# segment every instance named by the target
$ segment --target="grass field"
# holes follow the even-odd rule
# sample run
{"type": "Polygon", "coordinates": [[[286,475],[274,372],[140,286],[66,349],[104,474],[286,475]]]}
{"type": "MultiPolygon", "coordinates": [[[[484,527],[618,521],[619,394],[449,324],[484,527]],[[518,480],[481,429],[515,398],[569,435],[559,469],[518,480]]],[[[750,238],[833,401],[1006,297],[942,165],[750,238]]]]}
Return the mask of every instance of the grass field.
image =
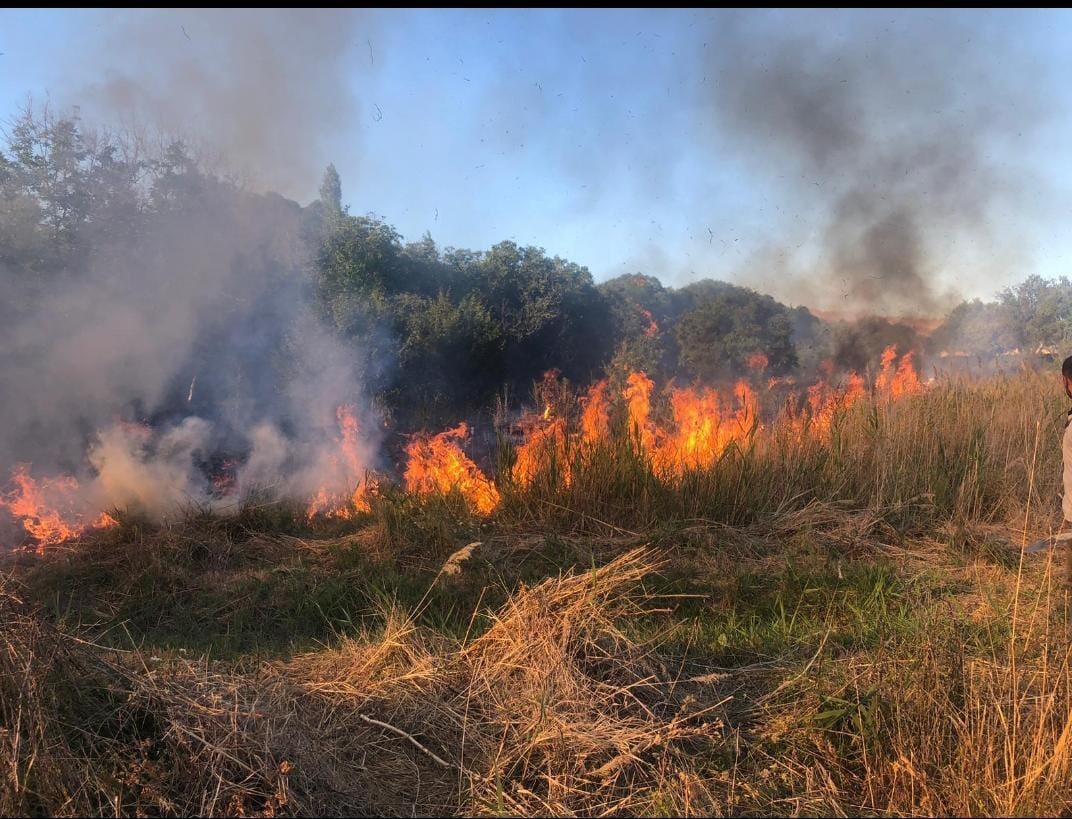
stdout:
{"type": "Polygon", "coordinates": [[[1046,814],[1072,811],[1072,713],[1068,589],[1061,552],[1022,557],[1021,546],[1059,525],[1060,439],[1066,407],[1055,378],[1026,373],[1015,377],[941,383],[899,399],[868,397],[837,413],[828,429],[809,431],[772,423],[735,441],[703,468],[671,472],[652,467],[637,433],[620,419],[597,447],[557,447],[521,485],[510,477],[511,447],[500,452],[495,511],[477,515],[459,494],[418,496],[387,485],[348,520],[308,521],[303,508],[262,499],[228,518],[191,510],[183,519],[155,526],[118,511],[119,526],[45,549],[6,556],[0,574],[0,814],[20,814],[701,814],[1046,814]]]}

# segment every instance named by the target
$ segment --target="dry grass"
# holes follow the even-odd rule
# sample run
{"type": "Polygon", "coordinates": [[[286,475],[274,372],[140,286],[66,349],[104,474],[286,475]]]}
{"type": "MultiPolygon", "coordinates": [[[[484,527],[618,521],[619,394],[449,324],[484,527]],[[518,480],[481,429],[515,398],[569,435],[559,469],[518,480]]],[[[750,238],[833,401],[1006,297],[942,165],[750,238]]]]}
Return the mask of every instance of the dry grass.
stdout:
{"type": "Polygon", "coordinates": [[[844,813],[979,815],[1048,815],[1072,810],[1072,675],[1069,670],[1072,652],[1066,635],[1038,609],[1023,619],[1024,630],[977,653],[962,622],[937,609],[921,623],[926,639],[917,634],[889,641],[881,650],[838,657],[819,653],[814,664],[759,699],[766,739],[783,748],[783,756],[770,762],[793,797],[789,802],[798,810],[844,813]]]}
{"type": "Polygon", "coordinates": [[[656,804],[696,810],[703,790],[687,753],[721,738],[716,701],[705,708],[672,695],[671,679],[649,650],[634,644],[614,624],[619,618],[639,613],[638,581],[653,570],[650,555],[637,549],[594,571],[550,580],[515,594],[482,635],[458,643],[430,633],[396,612],[387,615],[382,633],[283,662],[221,669],[203,660],[166,659],[103,649],[50,629],[31,617],[12,613],[19,603],[8,598],[5,627],[3,763],[8,775],[0,795],[4,815],[41,812],[63,814],[131,813],[269,815],[279,812],[349,814],[472,812],[553,814],[647,812],[656,804]]]}
{"type": "Polygon", "coordinates": [[[246,514],[240,522],[198,518],[155,531],[133,521],[94,540],[8,561],[0,604],[0,815],[25,814],[542,814],[1031,814],[1072,812],[1072,659],[1068,629],[1069,595],[1060,554],[1026,559],[1016,548],[1055,524],[1062,408],[1049,383],[1027,373],[1015,379],[944,385],[902,402],[866,402],[839,419],[829,439],[802,442],[765,433],[706,471],[670,481],[654,476],[623,438],[573,468],[569,486],[548,474],[523,493],[503,481],[504,506],[491,520],[470,518],[456,497],[419,500],[388,489],[370,516],[336,532],[310,533],[280,508],[246,514]],[[252,651],[234,634],[264,635],[252,651]]]}

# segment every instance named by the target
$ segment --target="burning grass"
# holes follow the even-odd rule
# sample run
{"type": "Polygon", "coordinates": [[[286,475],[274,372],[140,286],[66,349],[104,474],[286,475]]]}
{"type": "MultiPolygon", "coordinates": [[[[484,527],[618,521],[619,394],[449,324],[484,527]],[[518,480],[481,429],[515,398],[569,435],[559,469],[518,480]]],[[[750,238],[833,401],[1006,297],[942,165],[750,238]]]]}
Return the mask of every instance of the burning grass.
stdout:
{"type": "MultiPolygon", "coordinates": [[[[549,371],[535,392],[543,410],[522,419],[523,438],[499,454],[500,474],[489,477],[465,449],[471,431],[465,422],[437,434],[419,433],[409,436],[399,482],[409,494],[422,498],[458,495],[473,514],[487,517],[501,508],[504,491],[540,496],[570,488],[574,480],[591,485],[582,472],[598,473],[608,465],[600,450],[619,450],[609,465],[632,478],[625,461],[632,459],[656,481],[672,486],[693,475],[718,472],[722,461],[758,447],[781,449],[787,436],[799,446],[829,446],[833,432],[865,394],[864,379],[850,372],[842,383],[824,379],[809,387],[806,400],[771,381],[762,397],[745,379],[728,389],[668,386],[657,396],[654,382],[642,372],[630,373],[615,400],[606,381],[593,385],[583,397],[573,397],[558,381],[556,371],[549,371]]],[[[0,500],[0,505],[19,521],[31,542],[41,548],[75,537],[89,528],[115,525],[112,511],[102,511],[89,522],[92,512],[106,498],[125,497],[126,507],[167,517],[164,498],[186,496],[208,509],[231,512],[247,504],[256,479],[283,456],[282,444],[270,431],[261,429],[255,436],[262,446],[243,463],[227,458],[228,470],[210,477],[211,488],[198,489],[191,464],[157,463],[148,449],[154,434],[148,428],[129,424],[116,431],[99,433],[100,442],[91,450],[98,472],[85,487],[72,476],[34,479],[23,464],[12,475],[14,489],[0,500]],[[122,462],[121,477],[112,474],[108,465],[117,459],[122,462]]],[[[387,481],[369,474],[368,455],[354,407],[344,405],[337,408],[338,436],[319,457],[307,505],[307,518],[345,520],[369,513],[387,481]]],[[[871,389],[871,405],[885,414],[891,403],[924,391],[909,353],[897,360],[896,349],[888,348],[871,389]]],[[[157,448],[191,457],[206,434],[205,423],[191,419],[162,436],[157,448]]],[[[290,499],[297,485],[307,486],[308,474],[298,481],[275,477],[290,499]]]]}
{"type": "MultiPolygon", "coordinates": [[[[703,425],[715,410],[692,417],[638,377],[618,404],[609,385],[596,385],[581,401],[549,400],[531,425],[529,461],[506,449],[490,511],[474,505],[457,484],[379,485],[363,512],[310,519],[305,505],[257,498],[228,516],[195,509],[163,526],[119,511],[117,525],[6,558],[0,608],[1,813],[435,814],[1058,813],[1072,811],[1072,712],[1067,589],[1056,557],[1021,558],[1018,547],[1056,520],[1062,404],[1049,382],[1026,373],[1014,379],[943,383],[894,395],[846,382],[816,393],[776,425],[746,415],[749,401],[718,394],[719,427],[741,430],[710,462],[662,469],[651,453],[684,429],[711,440],[703,425]]],[[[477,478],[462,435],[447,435],[448,455],[426,452],[477,478]]]]}

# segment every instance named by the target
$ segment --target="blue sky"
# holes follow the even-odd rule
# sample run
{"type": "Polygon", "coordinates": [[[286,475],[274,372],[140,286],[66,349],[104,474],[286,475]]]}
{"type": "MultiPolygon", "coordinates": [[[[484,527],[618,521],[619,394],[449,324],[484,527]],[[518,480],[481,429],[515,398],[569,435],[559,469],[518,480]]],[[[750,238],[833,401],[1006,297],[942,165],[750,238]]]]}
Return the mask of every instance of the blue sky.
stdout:
{"type": "MultiPolygon", "coordinates": [[[[821,269],[826,205],[723,139],[724,122],[707,89],[715,80],[710,56],[727,24],[711,10],[381,11],[349,19],[330,68],[344,114],[310,108],[317,137],[300,160],[309,169],[335,162],[352,212],[380,214],[410,240],[427,231],[443,246],[485,248],[504,238],[535,245],[587,266],[598,281],[623,272],[646,272],[676,286],[704,276],[739,281],[793,300],[781,278],[821,269]],[[771,247],[789,248],[788,261],[770,267],[771,247]]],[[[1063,82],[1072,66],[1069,12],[930,12],[808,13],[772,11],[745,17],[764,32],[836,44],[873,36],[877,47],[912,60],[913,31],[948,26],[950,61],[976,35],[988,41],[987,70],[1007,72],[1015,97],[1024,87],[1044,101],[1044,118],[1025,111],[1022,141],[994,146],[994,162],[1023,168],[1029,179],[1019,198],[1001,202],[999,228],[957,236],[936,264],[935,275],[963,295],[985,297],[1035,271],[1049,276],[1072,273],[1070,108],[1063,82]]],[[[171,13],[167,24],[131,35],[126,12],[83,10],[0,10],[0,118],[12,116],[29,94],[63,108],[115,69],[136,77],[144,64],[181,47],[206,49],[199,59],[210,61],[227,48],[196,10],[171,13]]],[[[305,203],[315,196],[318,175],[306,172],[301,181],[282,183],[283,192],[305,203]]],[[[316,61],[316,47],[295,38],[296,60],[316,61]]],[[[287,128],[287,122],[264,121],[258,129],[287,128]]],[[[284,53],[292,47],[285,36],[277,47],[284,53]]]]}

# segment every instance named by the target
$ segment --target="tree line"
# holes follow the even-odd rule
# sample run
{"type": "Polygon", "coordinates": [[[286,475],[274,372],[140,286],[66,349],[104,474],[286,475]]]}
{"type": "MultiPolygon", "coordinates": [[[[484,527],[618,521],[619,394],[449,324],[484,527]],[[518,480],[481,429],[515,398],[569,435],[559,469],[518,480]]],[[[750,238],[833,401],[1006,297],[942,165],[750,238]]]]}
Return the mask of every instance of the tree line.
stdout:
{"type": "MultiPolygon", "coordinates": [[[[226,196],[246,203],[251,213],[293,213],[300,252],[275,254],[270,261],[308,289],[310,301],[331,329],[350,341],[380,404],[409,427],[449,423],[487,406],[502,395],[525,396],[545,371],[555,368],[576,384],[642,369],[657,379],[716,382],[759,371],[765,377],[813,374],[827,360],[844,369],[865,369],[889,343],[923,352],[962,351],[989,357],[1014,348],[1066,345],[1072,338],[1072,282],[1031,276],[990,302],[967,301],[955,307],[936,330],[925,336],[908,323],[873,317],[852,322],[824,320],[804,306],[790,306],[748,288],[709,278],[671,288],[649,273],[625,274],[597,284],[587,268],[539,248],[503,241],[483,251],[439,246],[429,234],[409,243],[382,218],[351,214],[343,204],[342,182],[333,166],[326,170],[318,199],[304,208],[275,195],[254,195],[223,175],[211,172],[181,140],[153,146],[86,129],[76,115],[58,116],[27,111],[10,124],[0,156],[0,266],[7,297],[0,307],[0,321],[32,310],[36,297],[78,270],[86,255],[123,254],[148,232],[164,230],[172,214],[202,207],[206,197],[226,196]]],[[[272,355],[285,355],[285,328],[272,355]]],[[[235,367],[261,367],[266,362],[242,359],[235,367]]]]}

